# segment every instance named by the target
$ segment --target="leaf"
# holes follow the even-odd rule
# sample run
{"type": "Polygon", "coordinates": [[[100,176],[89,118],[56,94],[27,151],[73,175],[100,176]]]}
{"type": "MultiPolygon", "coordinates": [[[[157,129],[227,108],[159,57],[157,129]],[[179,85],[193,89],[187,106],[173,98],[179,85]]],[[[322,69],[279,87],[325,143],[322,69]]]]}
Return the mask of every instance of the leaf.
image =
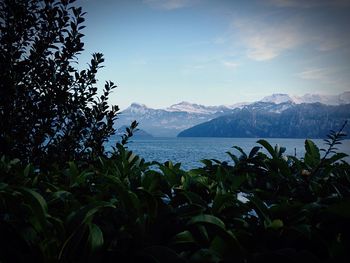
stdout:
{"type": "Polygon", "coordinates": [[[217,214],[219,213],[224,209],[228,207],[233,206],[234,202],[234,198],[233,198],[232,194],[216,194],[216,195],[213,201],[213,205],[212,208],[213,214],[217,214]]]}
{"type": "Polygon", "coordinates": [[[329,163],[329,164],[333,164],[333,163],[337,162],[337,161],[349,156],[348,154],[342,153],[336,153],[326,161],[330,162],[329,163]]]}
{"type": "Polygon", "coordinates": [[[258,143],[264,147],[272,157],[273,158],[277,158],[276,152],[275,152],[273,148],[270,144],[270,143],[265,140],[261,139],[262,140],[258,140],[257,143],[258,143]]]}
{"type": "Polygon", "coordinates": [[[187,224],[189,225],[196,224],[205,224],[214,225],[222,229],[225,229],[225,225],[223,221],[217,217],[207,214],[203,214],[191,218],[187,224]]]}
{"type": "Polygon", "coordinates": [[[241,153],[241,157],[240,158],[246,159],[247,157],[246,153],[245,153],[241,147],[237,146],[233,146],[233,148],[234,148],[240,152],[241,153]]]}
{"type": "Polygon", "coordinates": [[[276,230],[282,228],[284,225],[282,220],[278,219],[274,219],[267,227],[267,228],[271,228],[276,230]]]}
{"type": "Polygon", "coordinates": [[[78,210],[73,212],[69,215],[67,220],[73,230],[75,228],[79,225],[83,225],[84,224],[99,211],[105,208],[114,208],[116,207],[109,202],[103,201],[96,201],[94,202],[89,204],[82,207],[78,210]]]}
{"type": "Polygon", "coordinates": [[[191,233],[187,230],[184,231],[177,234],[171,239],[170,244],[175,245],[184,244],[195,243],[195,241],[191,233]]]}
{"type": "Polygon", "coordinates": [[[230,152],[226,152],[234,162],[236,166],[239,162],[239,158],[235,155],[230,152]]]}
{"type": "Polygon", "coordinates": [[[258,146],[257,146],[253,147],[254,148],[250,151],[249,155],[249,158],[253,158],[256,154],[262,147],[258,146]]]}
{"type": "Polygon", "coordinates": [[[192,204],[196,204],[202,207],[206,207],[207,205],[207,203],[197,194],[193,192],[189,191],[182,190],[177,193],[178,196],[181,196],[185,198],[188,202],[192,204]]]}
{"type": "Polygon", "coordinates": [[[204,212],[205,210],[206,209],[202,206],[195,204],[185,204],[187,205],[183,205],[175,209],[176,214],[180,217],[188,217],[195,216],[204,212]]]}
{"type": "Polygon", "coordinates": [[[32,166],[33,165],[29,164],[25,167],[23,174],[24,177],[28,177],[30,173],[32,170],[32,166]]]}
{"type": "Polygon", "coordinates": [[[44,198],[38,193],[28,188],[22,187],[18,187],[18,191],[22,193],[25,199],[25,201],[29,206],[33,213],[31,218],[30,219],[34,226],[35,226],[36,230],[40,232],[43,231],[47,224],[47,222],[46,218],[48,211],[47,204],[44,198]]]}
{"type": "Polygon", "coordinates": [[[48,202],[49,204],[49,205],[58,201],[64,201],[68,198],[73,196],[72,195],[70,192],[66,191],[56,191],[58,192],[53,192],[50,197],[51,197],[48,202]]]}
{"type": "Polygon", "coordinates": [[[137,194],[141,197],[139,199],[143,201],[142,203],[145,203],[147,210],[145,211],[150,217],[150,218],[154,219],[157,217],[158,209],[158,203],[155,197],[150,193],[146,190],[141,188],[138,188],[137,190],[137,194]]]}
{"type": "Polygon", "coordinates": [[[305,164],[309,166],[310,167],[315,167],[319,164],[320,160],[320,152],[318,147],[310,140],[305,140],[305,151],[306,149],[305,158],[305,164]]]}
{"type": "Polygon", "coordinates": [[[128,190],[125,186],[120,180],[119,178],[112,176],[107,176],[104,178],[108,179],[109,183],[109,187],[110,187],[115,190],[120,200],[124,206],[125,210],[127,210],[130,216],[135,219],[137,216],[139,212],[140,208],[140,204],[138,198],[136,194],[128,190]]]}
{"type": "Polygon", "coordinates": [[[254,209],[258,215],[261,221],[268,225],[271,224],[271,220],[269,216],[269,212],[267,207],[259,198],[252,196],[248,196],[247,199],[254,205],[255,209],[254,209]]]}
{"type": "Polygon", "coordinates": [[[88,240],[90,247],[91,251],[94,252],[99,249],[103,246],[104,242],[103,234],[100,228],[95,224],[89,224],[89,236],[88,240]]]}
{"type": "Polygon", "coordinates": [[[234,175],[230,177],[230,187],[231,191],[236,192],[234,191],[238,191],[241,185],[247,180],[247,176],[245,175],[234,175]]]}
{"type": "Polygon", "coordinates": [[[70,186],[73,186],[77,181],[77,179],[79,175],[79,171],[75,163],[73,162],[68,162],[69,167],[69,171],[68,176],[69,176],[70,186]]]}

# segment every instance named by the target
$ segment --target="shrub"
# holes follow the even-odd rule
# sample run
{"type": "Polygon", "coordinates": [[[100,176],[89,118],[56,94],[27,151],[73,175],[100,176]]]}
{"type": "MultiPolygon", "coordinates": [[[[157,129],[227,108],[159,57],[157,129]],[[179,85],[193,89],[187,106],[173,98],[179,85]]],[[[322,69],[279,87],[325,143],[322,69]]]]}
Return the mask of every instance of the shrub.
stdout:
{"type": "Polygon", "coordinates": [[[44,164],[55,160],[63,163],[69,160],[85,159],[94,156],[100,156],[104,154],[104,143],[110,135],[114,134],[113,124],[118,110],[117,106],[108,107],[108,98],[115,85],[111,82],[106,82],[102,94],[98,96],[96,82],[96,74],[104,60],[102,54],[98,53],[93,54],[89,67],[80,71],[74,66],[77,61],[77,56],[83,49],[82,34],[84,15],[81,8],[72,6],[73,0],[5,0],[0,3],[0,115],[1,122],[0,129],[0,154],[36,164],[44,164]]]}
{"type": "MultiPolygon", "coordinates": [[[[339,153],[321,156],[320,151],[311,140],[305,140],[306,156],[300,159],[284,155],[284,148],[273,147],[266,141],[260,140],[268,155],[255,148],[248,154],[242,151],[240,156],[231,155],[234,165],[214,160],[202,160],[205,166],[187,171],[181,170],[181,164],[165,163],[145,163],[143,159],[119,145],[119,151],[111,157],[103,157],[89,164],[70,162],[66,166],[44,172],[35,170],[32,165],[26,165],[18,160],[2,158],[0,164],[1,181],[0,186],[0,261],[5,262],[23,262],[29,257],[38,262],[113,262],[117,259],[124,262],[253,262],[279,261],[294,262],[300,261],[323,262],[345,261],[349,256],[350,234],[348,224],[350,217],[350,165],[341,159],[347,155],[339,153]]],[[[334,147],[334,137],[328,147],[334,147]]]]}

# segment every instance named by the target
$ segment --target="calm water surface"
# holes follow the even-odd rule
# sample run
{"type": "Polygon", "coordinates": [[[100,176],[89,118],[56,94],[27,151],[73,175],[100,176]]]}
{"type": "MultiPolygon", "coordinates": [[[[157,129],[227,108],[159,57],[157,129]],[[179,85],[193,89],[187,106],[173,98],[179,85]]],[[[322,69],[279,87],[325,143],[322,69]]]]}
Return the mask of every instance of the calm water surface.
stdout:
{"type": "MultiPolygon", "coordinates": [[[[247,154],[255,146],[259,146],[256,142],[258,138],[153,138],[151,139],[133,139],[128,145],[128,147],[147,161],[155,160],[160,162],[164,162],[171,159],[174,163],[181,162],[184,169],[190,169],[203,166],[199,161],[203,159],[217,159],[221,161],[227,161],[231,163],[230,157],[226,154],[227,150],[239,156],[239,152],[231,146],[240,146],[247,154]]],[[[266,140],[273,146],[277,145],[287,148],[286,153],[288,155],[296,155],[297,157],[301,157],[305,154],[304,145],[305,139],[294,139],[270,138],[266,140]]],[[[350,140],[344,140],[341,145],[338,146],[339,150],[350,155],[350,140]]],[[[320,148],[327,148],[322,139],[314,139],[313,141],[320,148]]],[[[350,157],[346,159],[349,161],[350,157]]]]}

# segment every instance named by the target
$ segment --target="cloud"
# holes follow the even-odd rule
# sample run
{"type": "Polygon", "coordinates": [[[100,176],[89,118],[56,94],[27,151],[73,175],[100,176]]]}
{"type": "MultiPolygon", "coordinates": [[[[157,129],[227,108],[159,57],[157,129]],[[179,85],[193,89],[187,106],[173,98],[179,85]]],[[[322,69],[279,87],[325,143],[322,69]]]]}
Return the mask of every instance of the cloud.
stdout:
{"type": "Polygon", "coordinates": [[[178,9],[191,6],[195,4],[199,0],[143,0],[143,2],[151,7],[156,9],[167,10],[171,10],[178,9]]]}
{"type": "Polygon", "coordinates": [[[236,69],[239,65],[238,63],[231,61],[222,61],[222,64],[226,67],[230,69],[236,69]]]}
{"type": "Polygon", "coordinates": [[[275,24],[267,23],[265,21],[257,19],[248,21],[240,19],[234,22],[233,25],[237,31],[240,38],[247,50],[246,55],[251,59],[258,61],[270,60],[277,57],[283,52],[294,48],[301,44],[305,41],[304,36],[300,32],[293,22],[287,22],[275,24]]]}
{"type": "Polygon", "coordinates": [[[285,7],[304,8],[325,7],[330,7],[332,6],[337,7],[350,6],[350,1],[348,0],[269,0],[268,2],[273,5],[279,7],[285,7]]]}
{"type": "Polygon", "coordinates": [[[297,75],[300,77],[300,78],[308,80],[326,80],[329,78],[330,74],[330,73],[329,69],[323,68],[308,68],[310,69],[306,69],[297,75]]]}
{"type": "MultiPolygon", "coordinates": [[[[334,14],[330,11],[329,16],[326,21],[319,20],[321,16],[308,17],[303,14],[291,12],[276,12],[266,13],[249,18],[242,16],[236,16],[231,24],[232,41],[239,44],[245,51],[245,55],[252,60],[261,61],[271,60],[290,50],[297,50],[300,48],[306,48],[315,50],[320,52],[324,52],[341,50],[345,51],[350,50],[350,36],[348,33],[347,21],[350,19],[343,17],[343,13],[336,20],[330,15],[334,14]]],[[[288,0],[278,0],[282,2],[288,2],[288,0]]],[[[289,0],[293,2],[297,0],[289,0]]]]}

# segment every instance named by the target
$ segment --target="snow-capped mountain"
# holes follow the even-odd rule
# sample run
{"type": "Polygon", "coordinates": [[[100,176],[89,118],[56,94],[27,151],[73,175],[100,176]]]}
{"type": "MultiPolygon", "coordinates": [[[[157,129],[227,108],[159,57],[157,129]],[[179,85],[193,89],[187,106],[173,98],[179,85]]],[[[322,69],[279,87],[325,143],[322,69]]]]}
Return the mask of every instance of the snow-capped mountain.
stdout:
{"type": "Polygon", "coordinates": [[[174,112],[184,112],[198,114],[214,114],[221,111],[222,112],[229,110],[231,108],[229,108],[225,106],[206,106],[198,104],[191,103],[183,101],[177,104],[172,105],[164,110],[174,112]]]}
{"type": "Polygon", "coordinates": [[[334,105],[349,104],[350,102],[350,90],[349,92],[345,92],[338,95],[330,95],[312,94],[308,93],[302,96],[296,96],[285,94],[281,94],[279,93],[264,97],[261,101],[262,102],[268,102],[277,104],[287,102],[292,102],[297,104],[306,103],[317,103],[317,102],[328,105],[334,105]]]}
{"type": "Polygon", "coordinates": [[[188,103],[190,102],[180,102],[182,103],[175,104],[165,109],[152,109],[143,104],[133,103],[119,115],[119,119],[116,121],[118,126],[130,124],[133,120],[137,120],[139,123],[139,127],[157,137],[174,137],[181,131],[185,129],[228,113],[232,111],[230,108],[223,106],[207,106],[188,103]]]}
{"type": "Polygon", "coordinates": [[[296,99],[292,97],[287,94],[283,94],[277,93],[278,94],[273,94],[269,96],[264,97],[260,102],[273,103],[278,104],[288,102],[292,102],[296,103],[295,100],[296,99]]]}
{"type": "Polygon", "coordinates": [[[286,94],[274,94],[267,96],[256,102],[249,103],[243,102],[230,105],[208,106],[186,102],[182,102],[175,104],[163,109],[156,109],[150,108],[143,104],[133,103],[119,115],[116,125],[128,125],[136,119],[139,123],[139,128],[144,130],[157,137],[173,137],[183,130],[187,129],[198,124],[209,121],[215,118],[233,113],[242,109],[245,109],[256,112],[281,113],[290,108],[303,103],[309,104],[318,102],[323,104],[332,105],[350,104],[350,91],[337,95],[330,95],[308,94],[301,96],[294,96],[286,94]]]}

